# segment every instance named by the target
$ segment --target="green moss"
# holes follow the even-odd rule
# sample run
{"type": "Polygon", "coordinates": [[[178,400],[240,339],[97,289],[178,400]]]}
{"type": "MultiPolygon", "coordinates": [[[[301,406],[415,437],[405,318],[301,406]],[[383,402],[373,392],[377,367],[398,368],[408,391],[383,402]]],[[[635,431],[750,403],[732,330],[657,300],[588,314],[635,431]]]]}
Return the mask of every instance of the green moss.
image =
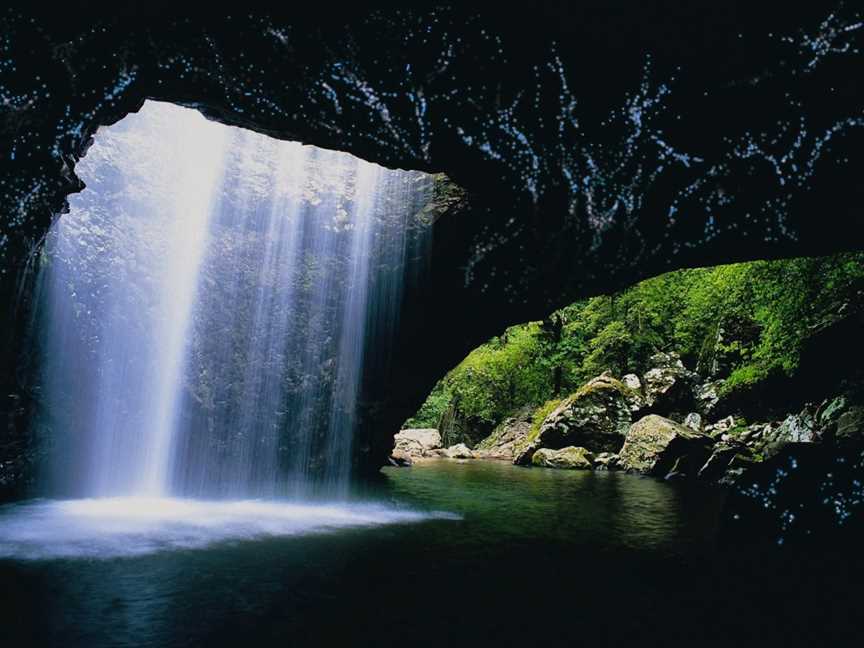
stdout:
{"type": "Polygon", "coordinates": [[[585,396],[609,389],[614,389],[626,397],[632,397],[637,395],[635,391],[631,389],[619,380],[608,376],[602,376],[590,381],[581,387],[573,394],[572,398],[579,399],[585,396]]]}
{"type": "Polygon", "coordinates": [[[441,421],[442,417],[450,405],[452,396],[442,381],[437,384],[417,413],[403,424],[402,428],[437,428],[441,427],[441,421]]]}
{"type": "Polygon", "coordinates": [[[430,200],[420,211],[414,219],[425,224],[432,224],[449,211],[457,208],[467,200],[466,191],[456,184],[444,173],[433,174],[432,196],[430,200]]]}
{"type": "Polygon", "coordinates": [[[525,441],[530,443],[536,439],[539,434],[540,428],[545,420],[557,407],[563,403],[565,399],[554,399],[548,401],[536,410],[532,416],[532,420],[531,427],[525,441]]]}
{"type": "MultiPolygon", "coordinates": [[[[718,371],[720,377],[728,376],[718,388],[720,397],[733,401],[795,374],[806,340],[853,310],[843,305],[860,305],[864,276],[864,252],[820,258],[761,261],[671,272],[642,282],[617,293],[579,301],[549,315],[545,320],[511,327],[478,348],[446,376],[418,418],[429,424],[451,396],[467,419],[483,421],[494,426],[529,403],[539,403],[581,390],[583,394],[612,385],[627,397],[631,392],[617,380],[603,378],[599,383],[587,383],[607,369],[617,376],[650,370],[650,358],[658,349],[678,352],[686,365],[706,375],[708,371],[718,371]]],[[[460,190],[443,176],[436,177],[435,198],[428,208],[434,212],[459,207],[460,190]]]]}
{"type": "Polygon", "coordinates": [[[777,372],[761,363],[752,363],[743,365],[733,370],[729,376],[720,387],[718,392],[721,397],[728,397],[740,392],[751,389],[756,385],[772,377],[777,372]]]}

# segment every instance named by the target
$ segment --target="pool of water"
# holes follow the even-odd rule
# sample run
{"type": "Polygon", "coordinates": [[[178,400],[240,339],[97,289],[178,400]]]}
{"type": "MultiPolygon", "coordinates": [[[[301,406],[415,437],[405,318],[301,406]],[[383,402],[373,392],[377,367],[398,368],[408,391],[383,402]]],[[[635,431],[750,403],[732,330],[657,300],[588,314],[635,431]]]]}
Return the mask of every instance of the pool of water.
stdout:
{"type": "Polygon", "coordinates": [[[737,563],[718,549],[715,538],[722,493],[622,474],[524,469],[501,463],[440,461],[407,469],[384,469],[382,483],[357,494],[357,501],[340,505],[261,502],[167,502],[115,500],[65,502],[33,501],[0,508],[0,645],[117,646],[205,646],[576,645],[640,646],[841,645],[857,631],[847,614],[854,600],[838,600],[851,584],[835,571],[824,582],[783,575],[788,563],[759,572],[751,567],[765,562],[759,555],[737,563]]]}

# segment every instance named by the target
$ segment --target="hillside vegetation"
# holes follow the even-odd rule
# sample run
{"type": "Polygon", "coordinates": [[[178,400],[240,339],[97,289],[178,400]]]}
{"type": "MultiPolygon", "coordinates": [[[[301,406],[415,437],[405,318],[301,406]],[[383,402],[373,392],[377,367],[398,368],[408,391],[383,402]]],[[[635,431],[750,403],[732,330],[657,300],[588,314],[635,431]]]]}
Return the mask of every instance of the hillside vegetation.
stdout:
{"type": "Polygon", "coordinates": [[[660,350],[678,352],[686,365],[706,378],[722,379],[720,390],[724,397],[747,393],[762,385],[796,376],[805,342],[850,306],[858,306],[864,286],[864,253],[848,253],[828,257],[754,262],[672,272],[642,282],[620,292],[577,302],[549,315],[545,320],[514,326],[476,349],[442,379],[406,427],[433,427],[441,429],[447,443],[477,443],[508,416],[528,410],[550,411],[551,404],[607,370],[618,376],[646,371],[651,356],[660,350]]]}

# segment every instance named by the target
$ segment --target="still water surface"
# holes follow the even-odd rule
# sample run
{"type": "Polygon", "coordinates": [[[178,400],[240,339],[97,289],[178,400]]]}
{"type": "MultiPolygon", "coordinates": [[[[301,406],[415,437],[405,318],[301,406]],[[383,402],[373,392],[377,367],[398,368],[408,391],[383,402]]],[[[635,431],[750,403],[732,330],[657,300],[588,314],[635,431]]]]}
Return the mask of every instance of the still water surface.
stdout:
{"type": "Polygon", "coordinates": [[[810,621],[798,623],[777,599],[788,587],[731,571],[717,560],[715,524],[722,494],[623,474],[524,469],[501,463],[440,461],[407,469],[384,469],[382,482],[348,505],[207,504],[163,514],[131,522],[114,509],[93,513],[109,520],[105,534],[97,534],[73,514],[74,524],[54,510],[70,503],[33,502],[0,508],[0,585],[5,600],[0,608],[0,645],[117,646],[234,646],[545,645],[662,646],[797,645],[826,635],[810,621]]]}

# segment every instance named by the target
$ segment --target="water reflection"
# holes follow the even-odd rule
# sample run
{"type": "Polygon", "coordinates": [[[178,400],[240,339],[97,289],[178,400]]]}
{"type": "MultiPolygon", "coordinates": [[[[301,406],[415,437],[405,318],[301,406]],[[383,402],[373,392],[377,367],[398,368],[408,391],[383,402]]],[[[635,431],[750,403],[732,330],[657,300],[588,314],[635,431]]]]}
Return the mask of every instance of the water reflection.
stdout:
{"type": "MultiPolygon", "coordinates": [[[[710,542],[711,494],[697,495],[675,485],[628,475],[524,469],[501,463],[440,462],[407,469],[385,469],[383,483],[357,494],[358,501],[346,505],[346,514],[361,514],[364,506],[397,514],[413,511],[419,519],[392,519],[386,524],[344,525],[324,533],[239,535],[197,548],[165,547],[156,552],[95,560],[84,555],[46,560],[0,559],[0,587],[15,594],[0,608],[0,645],[127,646],[273,646],[537,645],[541,638],[565,644],[617,645],[622,635],[668,639],[669,617],[659,610],[675,610],[675,627],[695,645],[714,645],[712,590],[700,589],[706,567],[701,550],[710,542]],[[436,510],[454,513],[444,520],[427,515],[436,510]],[[612,601],[627,600],[626,614],[612,601]]],[[[211,533],[230,527],[218,506],[178,523],[126,519],[115,528],[117,545],[133,547],[175,534],[182,538],[186,521],[211,533]]],[[[263,510],[249,510],[245,524],[252,529],[268,522],[263,510]]],[[[59,523],[50,534],[69,537],[76,527],[59,523]]],[[[95,548],[106,538],[93,533],[80,546],[95,548]]],[[[8,517],[0,521],[0,534],[11,535],[8,517]]]]}
{"type": "Polygon", "coordinates": [[[544,539],[640,549],[678,546],[683,542],[708,542],[712,535],[714,515],[721,493],[707,489],[686,492],[675,484],[613,472],[571,471],[519,468],[496,462],[455,462],[442,460],[405,469],[388,468],[384,470],[393,497],[432,509],[436,508],[458,512],[480,534],[493,534],[513,540],[544,539]]]}

